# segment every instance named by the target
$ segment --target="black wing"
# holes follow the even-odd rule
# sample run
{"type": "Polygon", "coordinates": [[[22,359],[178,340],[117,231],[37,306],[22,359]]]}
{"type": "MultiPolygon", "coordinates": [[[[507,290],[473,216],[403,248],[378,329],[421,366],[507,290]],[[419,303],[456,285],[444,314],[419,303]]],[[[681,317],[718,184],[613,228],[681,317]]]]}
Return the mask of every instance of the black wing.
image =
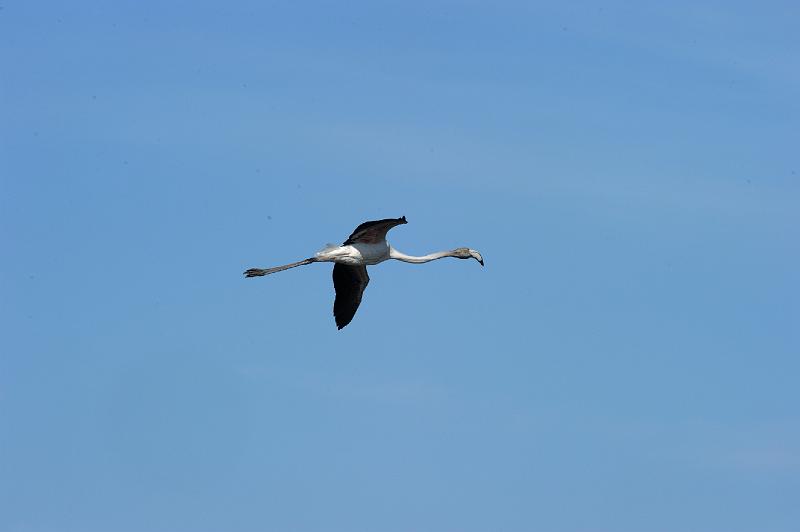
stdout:
{"type": "Polygon", "coordinates": [[[351,322],[360,304],[364,290],[369,282],[366,266],[351,266],[335,263],[333,270],[333,281],[336,294],[333,311],[337,327],[341,329],[351,322]]]}
{"type": "Polygon", "coordinates": [[[388,230],[398,225],[407,223],[405,216],[395,219],[386,219],[375,221],[370,221],[360,224],[342,245],[347,245],[355,243],[378,243],[385,240],[388,230]]]}

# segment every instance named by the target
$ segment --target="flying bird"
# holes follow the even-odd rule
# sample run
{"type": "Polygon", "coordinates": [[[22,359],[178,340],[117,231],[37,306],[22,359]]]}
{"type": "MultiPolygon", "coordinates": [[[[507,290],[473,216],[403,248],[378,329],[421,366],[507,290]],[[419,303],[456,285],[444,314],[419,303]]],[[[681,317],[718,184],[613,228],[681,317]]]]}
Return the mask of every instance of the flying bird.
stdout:
{"type": "Polygon", "coordinates": [[[337,328],[341,329],[351,322],[361,302],[363,293],[369,282],[367,267],[392,259],[415,264],[424,263],[447,257],[463,259],[475,258],[483,267],[483,257],[478,251],[463,247],[448,251],[437,252],[422,256],[407,255],[390,246],[386,240],[386,234],[393,227],[407,223],[405,216],[399,218],[370,221],[360,224],[341,246],[328,245],[310,258],[284,265],[265,269],[251,268],[244,272],[245,277],[262,276],[317,262],[333,262],[333,281],[336,295],[334,303],[333,312],[337,328]]]}

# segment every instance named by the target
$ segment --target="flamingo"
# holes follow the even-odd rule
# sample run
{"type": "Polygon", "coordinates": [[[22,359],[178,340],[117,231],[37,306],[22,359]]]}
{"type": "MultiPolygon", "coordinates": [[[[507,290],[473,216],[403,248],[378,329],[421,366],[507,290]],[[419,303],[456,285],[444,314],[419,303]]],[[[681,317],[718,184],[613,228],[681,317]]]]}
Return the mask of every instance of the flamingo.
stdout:
{"type": "Polygon", "coordinates": [[[333,262],[333,281],[336,295],[333,308],[333,312],[337,328],[341,330],[351,322],[361,302],[363,294],[370,280],[367,271],[367,266],[373,266],[390,259],[416,264],[420,264],[447,257],[463,259],[475,258],[483,267],[484,262],[481,254],[476,250],[464,247],[417,256],[407,255],[393,248],[386,240],[387,232],[394,227],[407,223],[405,216],[398,218],[392,218],[365,222],[359,225],[341,246],[328,245],[311,257],[297,262],[265,269],[253,268],[246,270],[244,274],[247,278],[267,275],[293,268],[319,262],[333,262]]]}

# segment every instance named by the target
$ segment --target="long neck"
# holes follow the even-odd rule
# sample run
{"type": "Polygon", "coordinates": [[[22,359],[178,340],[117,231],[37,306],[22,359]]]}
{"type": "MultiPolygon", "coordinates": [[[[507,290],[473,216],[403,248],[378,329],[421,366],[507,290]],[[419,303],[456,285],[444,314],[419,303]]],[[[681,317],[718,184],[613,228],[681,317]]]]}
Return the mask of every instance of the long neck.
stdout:
{"type": "Polygon", "coordinates": [[[441,251],[422,256],[415,256],[407,255],[390,247],[390,258],[410,263],[424,263],[443,258],[454,256],[452,251],[441,251]]]}

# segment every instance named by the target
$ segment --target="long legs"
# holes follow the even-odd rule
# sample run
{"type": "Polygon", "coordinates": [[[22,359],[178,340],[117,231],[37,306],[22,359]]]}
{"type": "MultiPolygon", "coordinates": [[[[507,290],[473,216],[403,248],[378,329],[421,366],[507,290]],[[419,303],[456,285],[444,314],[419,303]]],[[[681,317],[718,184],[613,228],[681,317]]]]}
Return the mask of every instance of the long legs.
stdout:
{"type": "Polygon", "coordinates": [[[251,268],[244,272],[245,277],[251,277],[262,276],[274,273],[292,268],[317,262],[317,258],[310,258],[301,261],[280,266],[265,269],[251,268]]]}

